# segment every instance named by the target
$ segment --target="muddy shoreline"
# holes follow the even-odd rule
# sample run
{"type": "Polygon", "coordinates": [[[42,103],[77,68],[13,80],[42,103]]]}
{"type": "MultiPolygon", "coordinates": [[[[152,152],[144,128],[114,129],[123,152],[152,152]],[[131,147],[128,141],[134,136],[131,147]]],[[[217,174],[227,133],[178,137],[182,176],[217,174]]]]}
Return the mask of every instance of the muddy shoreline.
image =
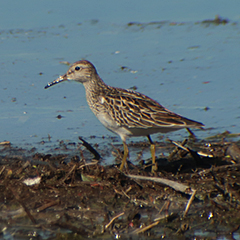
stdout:
{"type": "MultiPolygon", "coordinates": [[[[221,236],[229,237],[239,233],[240,217],[237,213],[240,209],[240,142],[232,142],[223,140],[217,141],[207,141],[195,142],[190,140],[186,145],[177,146],[171,143],[165,145],[170,155],[157,158],[158,170],[155,174],[151,173],[151,162],[141,160],[137,166],[128,161],[128,169],[121,173],[118,168],[118,158],[115,159],[115,164],[108,166],[101,165],[101,160],[91,159],[85,159],[83,152],[71,157],[67,154],[49,154],[33,153],[25,157],[23,149],[12,149],[11,145],[1,145],[0,166],[1,232],[2,236],[12,236],[16,239],[29,239],[29,235],[34,239],[73,239],[98,238],[111,239],[115,238],[130,239],[156,239],[160,238],[175,239],[211,239],[215,239],[221,236]]],[[[139,143],[139,148],[143,147],[142,143],[139,143]]],[[[88,149],[95,158],[92,150],[88,149]]]]}

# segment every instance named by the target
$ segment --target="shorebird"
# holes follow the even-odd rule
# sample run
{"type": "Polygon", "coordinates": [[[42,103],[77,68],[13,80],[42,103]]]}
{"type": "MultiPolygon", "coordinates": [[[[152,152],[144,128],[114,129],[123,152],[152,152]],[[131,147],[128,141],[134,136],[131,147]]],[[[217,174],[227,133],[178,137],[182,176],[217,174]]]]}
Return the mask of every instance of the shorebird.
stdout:
{"type": "Polygon", "coordinates": [[[149,138],[152,160],[152,171],[154,172],[158,169],[155,160],[155,145],[151,139],[150,135],[158,132],[165,133],[178,130],[184,128],[200,128],[205,125],[201,123],[184,117],[170,111],[151,98],[141,93],[131,90],[113,87],[105,84],[98,74],[96,69],[92,63],[86,60],[82,60],[76,62],[69,67],[67,73],[58,77],[57,79],[45,86],[45,89],[50,87],[56,84],[67,80],[71,80],[82,83],[85,88],[87,102],[91,110],[102,124],[109,130],[114,133],[119,135],[123,143],[124,151],[122,162],[119,169],[122,171],[125,165],[129,152],[126,142],[126,138],[134,136],[146,136],[149,138]]]}

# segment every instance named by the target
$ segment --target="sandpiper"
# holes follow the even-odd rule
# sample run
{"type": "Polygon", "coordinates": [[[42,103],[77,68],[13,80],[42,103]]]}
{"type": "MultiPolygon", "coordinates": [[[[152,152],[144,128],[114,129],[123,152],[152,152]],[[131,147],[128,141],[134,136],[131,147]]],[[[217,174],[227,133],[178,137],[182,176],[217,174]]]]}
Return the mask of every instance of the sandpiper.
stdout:
{"type": "Polygon", "coordinates": [[[157,170],[155,159],[155,145],[151,139],[150,135],[158,132],[165,133],[178,130],[184,128],[200,128],[204,126],[202,123],[188,119],[172,112],[165,108],[156,101],[141,93],[131,90],[113,87],[105,84],[98,74],[93,64],[85,59],[72,64],[66,73],[47,85],[45,89],[50,87],[58,83],[68,80],[73,80],[82,83],[85,88],[87,101],[90,108],[102,124],[109,130],[119,135],[123,143],[124,149],[124,153],[120,169],[122,172],[129,152],[126,142],[126,138],[134,136],[147,136],[151,145],[152,165],[152,170],[153,172],[157,170]]]}

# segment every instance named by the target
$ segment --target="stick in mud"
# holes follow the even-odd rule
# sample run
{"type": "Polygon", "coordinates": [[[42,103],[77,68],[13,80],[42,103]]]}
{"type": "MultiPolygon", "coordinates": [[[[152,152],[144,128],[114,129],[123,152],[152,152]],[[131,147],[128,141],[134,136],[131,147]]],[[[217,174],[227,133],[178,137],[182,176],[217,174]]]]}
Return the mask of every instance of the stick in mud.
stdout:
{"type": "Polygon", "coordinates": [[[82,141],[83,146],[87,148],[87,150],[88,150],[94,155],[94,159],[99,160],[101,157],[99,153],[87,142],[83,139],[84,138],[79,137],[79,140],[82,141]]]}

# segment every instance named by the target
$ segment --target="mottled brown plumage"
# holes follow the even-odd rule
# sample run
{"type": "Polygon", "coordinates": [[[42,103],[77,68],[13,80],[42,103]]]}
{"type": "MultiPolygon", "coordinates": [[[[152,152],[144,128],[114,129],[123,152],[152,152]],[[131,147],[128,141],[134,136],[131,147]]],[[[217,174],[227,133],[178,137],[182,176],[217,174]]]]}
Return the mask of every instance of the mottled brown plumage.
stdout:
{"type": "Polygon", "coordinates": [[[151,140],[150,135],[159,132],[164,133],[177,130],[184,128],[201,128],[203,124],[181,116],[172,112],[165,108],[157,102],[143,94],[130,90],[112,87],[105,84],[98,74],[93,64],[86,60],[82,60],[74,63],[65,74],[47,85],[45,89],[57,83],[68,80],[72,80],[80,82],[84,85],[86,92],[86,98],[90,108],[99,120],[106,128],[120,136],[124,145],[124,157],[120,168],[122,171],[128,154],[128,149],[126,143],[126,138],[133,136],[146,136],[150,139],[153,162],[155,166],[155,147],[151,140]]]}

